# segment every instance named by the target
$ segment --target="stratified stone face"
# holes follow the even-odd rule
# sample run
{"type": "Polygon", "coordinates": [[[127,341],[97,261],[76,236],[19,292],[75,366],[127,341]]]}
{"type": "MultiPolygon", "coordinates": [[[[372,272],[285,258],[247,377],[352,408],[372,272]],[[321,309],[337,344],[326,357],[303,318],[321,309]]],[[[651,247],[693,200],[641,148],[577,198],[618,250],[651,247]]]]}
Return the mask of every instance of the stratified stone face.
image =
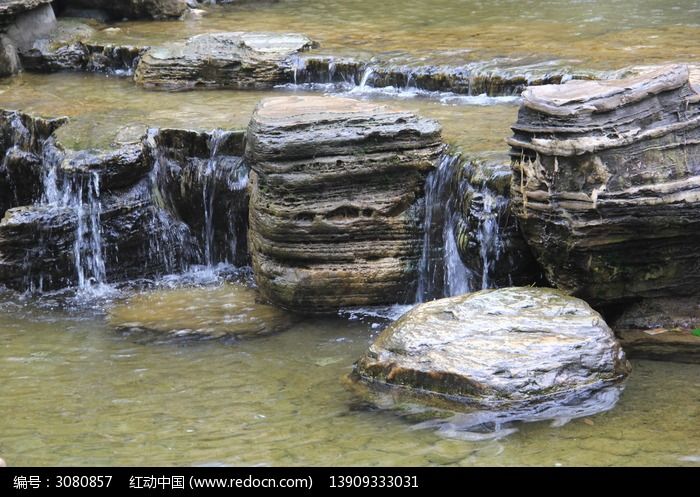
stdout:
{"type": "Polygon", "coordinates": [[[252,168],[249,243],[256,280],[263,296],[278,305],[303,312],[331,312],[345,306],[396,303],[415,296],[415,271],[421,252],[421,229],[422,199],[425,176],[434,166],[442,147],[439,124],[407,112],[397,112],[380,105],[342,98],[322,97],[280,97],[263,100],[256,109],[247,132],[246,158],[252,168]]]}
{"type": "Polygon", "coordinates": [[[532,88],[523,93],[524,99],[510,144],[514,171],[512,186],[514,208],[524,234],[551,282],[564,289],[595,304],[608,304],[639,298],[698,294],[700,287],[700,96],[688,82],[688,69],[682,66],[671,66],[625,80],[574,82],[563,85],[532,88]]]}
{"type": "Polygon", "coordinates": [[[482,291],[421,304],[383,331],[367,352],[356,364],[352,377],[378,391],[397,390],[424,400],[491,409],[519,408],[564,399],[572,405],[583,401],[602,389],[618,384],[627,376],[630,366],[612,332],[600,316],[584,302],[553,289],[524,287],[482,291]]]}
{"type": "Polygon", "coordinates": [[[154,47],[143,56],[136,69],[135,78],[136,82],[148,87],[169,89],[174,88],[214,88],[219,87],[241,89],[265,89],[290,80],[290,71],[287,59],[294,54],[311,48],[313,43],[308,37],[298,34],[257,33],[231,32],[197,35],[182,43],[174,43],[161,47],[154,47]]]}

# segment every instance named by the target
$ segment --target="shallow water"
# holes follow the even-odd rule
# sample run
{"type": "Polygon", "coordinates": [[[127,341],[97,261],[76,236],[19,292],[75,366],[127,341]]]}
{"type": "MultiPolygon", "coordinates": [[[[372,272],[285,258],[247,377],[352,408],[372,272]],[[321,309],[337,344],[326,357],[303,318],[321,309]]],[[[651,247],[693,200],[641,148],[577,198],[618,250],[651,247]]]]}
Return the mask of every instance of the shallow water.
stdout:
{"type": "Polygon", "coordinates": [[[630,65],[675,61],[700,61],[700,6],[695,0],[677,0],[669,2],[660,0],[592,0],[572,2],[564,0],[495,0],[486,2],[478,0],[386,0],[378,3],[361,0],[284,0],[277,3],[251,2],[238,6],[209,8],[206,16],[181,23],[133,21],[119,24],[120,32],[102,32],[95,38],[101,42],[152,45],[205,32],[224,31],[280,31],[305,33],[321,43],[323,49],[344,54],[406,54],[415,57],[432,57],[440,51],[440,59],[464,62],[502,57],[524,57],[539,60],[567,59],[577,66],[596,69],[612,69],[630,65]]]}
{"type": "MultiPolygon", "coordinates": [[[[91,147],[108,148],[118,138],[137,139],[147,127],[179,127],[210,130],[215,128],[242,129],[246,127],[257,103],[264,98],[293,92],[281,89],[273,92],[237,91],[157,92],[140,89],[128,79],[96,74],[25,74],[9,79],[0,79],[0,108],[17,109],[48,117],[67,116],[71,118],[70,123],[59,130],[57,136],[66,147],[78,149],[91,147]]],[[[438,120],[442,125],[446,139],[473,153],[506,153],[505,137],[510,135],[510,126],[516,119],[517,103],[509,99],[495,99],[496,105],[444,104],[438,101],[421,98],[391,98],[371,93],[365,94],[352,94],[360,98],[373,98],[393,107],[410,110],[438,120]]],[[[461,99],[462,102],[482,102],[478,99],[461,99]]]]}
{"type": "Polygon", "coordinates": [[[152,335],[118,332],[110,328],[101,315],[36,308],[35,304],[4,300],[0,317],[0,374],[2,385],[0,455],[12,465],[556,465],[693,465],[700,452],[700,366],[639,361],[615,410],[554,428],[547,422],[518,425],[519,431],[499,440],[474,442],[441,437],[434,429],[414,430],[415,424],[394,413],[367,409],[344,387],[342,379],[373,338],[372,319],[363,321],[340,318],[307,320],[280,334],[244,341],[154,340],[152,335]]]}

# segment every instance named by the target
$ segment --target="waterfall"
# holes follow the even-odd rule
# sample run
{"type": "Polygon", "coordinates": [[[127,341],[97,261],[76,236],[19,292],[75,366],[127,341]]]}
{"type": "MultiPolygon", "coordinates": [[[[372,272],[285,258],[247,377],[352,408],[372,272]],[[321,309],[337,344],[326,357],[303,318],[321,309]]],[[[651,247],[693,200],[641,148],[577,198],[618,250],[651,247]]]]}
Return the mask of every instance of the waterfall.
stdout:
{"type": "Polygon", "coordinates": [[[418,270],[418,283],[416,301],[423,302],[444,296],[456,295],[469,289],[468,281],[471,273],[461,262],[452,230],[452,219],[454,215],[451,187],[454,176],[454,169],[460,162],[460,155],[443,154],[437,168],[427,176],[425,190],[425,213],[423,223],[423,238],[422,253],[418,270]]]}
{"type": "Polygon", "coordinates": [[[209,140],[209,147],[210,155],[204,166],[199,172],[199,179],[202,184],[202,197],[204,212],[204,227],[203,231],[204,251],[204,262],[207,267],[212,267],[214,263],[214,201],[216,190],[217,168],[219,157],[219,149],[223,139],[228,135],[222,130],[218,129],[212,131],[209,140]]]}
{"type": "Polygon", "coordinates": [[[100,198],[100,183],[98,174],[94,172],[87,176],[81,176],[74,178],[66,197],[66,205],[75,209],[77,220],[76,234],[73,251],[79,291],[92,291],[103,288],[107,282],[101,222],[102,204],[100,198]]]}
{"type": "Polygon", "coordinates": [[[374,69],[370,66],[367,66],[364,71],[363,75],[360,81],[360,83],[358,87],[360,90],[366,89],[370,80],[374,73],[374,69]]]}
{"type": "Polygon", "coordinates": [[[481,289],[493,288],[495,285],[490,276],[495,269],[495,265],[498,261],[503,251],[503,242],[500,235],[499,216],[507,206],[509,200],[502,196],[495,194],[483,184],[480,190],[483,200],[482,210],[478,225],[477,234],[477,239],[479,246],[479,254],[481,261],[482,268],[481,289]]]}
{"type": "Polygon", "coordinates": [[[497,286],[493,276],[505,248],[500,224],[509,207],[508,198],[493,191],[484,180],[476,186],[459,174],[464,167],[471,167],[471,163],[466,163],[459,154],[444,154],[435,170],[427,176],[425,188],[425,215],[423,223],[423,238],[422,253],[418,270],[418,283],[416,301],[421,302],[437,298],[453,296],[497,286]],[[466,238],[466,243],[458,244],[457,233],[466,238]],[[470,199],[465,210],[464,205],[465,197],[470,199]]]}

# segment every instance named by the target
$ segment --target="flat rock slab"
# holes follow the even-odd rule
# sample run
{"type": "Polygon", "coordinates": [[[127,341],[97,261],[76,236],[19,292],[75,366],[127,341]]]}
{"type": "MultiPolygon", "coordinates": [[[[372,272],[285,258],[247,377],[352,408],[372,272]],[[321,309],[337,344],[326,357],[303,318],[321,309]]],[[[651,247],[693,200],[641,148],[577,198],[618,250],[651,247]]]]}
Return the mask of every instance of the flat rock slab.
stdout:
{"type": "Polygon", "coordinates": [[[305,35],[285,33],[227,32],[197,35],[186,41],[153,48],[144,55],[138,65],[135,74],[136,82],[147,87],[169,89],[218,88],[253,89],[265,89],[288,81],[291,73],[287,59],[297,53],[310,49],[315,44],[305,35]]]}
{"type": "Polygon", "coordinates": [[[149,331],[172,336],[188,336],[210,338],[230,337],[241,338],[270,334],[288,329],[299,319],[294,315],[275,307],[257,302],[257,291],[241,285],[233,284],[227,284],[217,287],[166,289],[154,290],[135,295],[111,309],[108,318],[110,325],[120,329],[149,331]]]}
{"type": "Polygon", "coordinates": [[[700,284],[700,96],[690,83],[688,67],[677,65],[656,68],[623,80],[572,82],[563,85],[534,87],[525,91],[517,122],[512,127],[514,134],[507,142],[511,145],[513,209],[525,238],[545,271],[548,280],[560,288],[597,306],[614,305],[635,300],[698,295],[700,284]]]}
{"type": "Polygon", "coordinates": [[[344,98],[322,97],[279,97],[264,100],[258,105],[247,131],[246,158],[251,167],[250,186],[251,193],[249,243],[256,280],[262,295],[275,304],[305,313],[332,313],[347,306],[391,304],[413,298],[422,237],[421,224],[425,176],[433,169],[443,147],[439,123],[408,112],[396,111],[381,105],[344,98]]]}
{"type": "Polygon", "coordinates": [[[605,388],[620,384],[630,372],[630,366],[617,340],[601,316],[584,302],[553,289],[522,287],[488,290],[421,304],[383,331],[356,365],[352,377],[374,389],[396,389],[415,395],[418,399],[491,409],[508,409],[554,401],[560,398],[570,405],[583,401],[605,388]]]}

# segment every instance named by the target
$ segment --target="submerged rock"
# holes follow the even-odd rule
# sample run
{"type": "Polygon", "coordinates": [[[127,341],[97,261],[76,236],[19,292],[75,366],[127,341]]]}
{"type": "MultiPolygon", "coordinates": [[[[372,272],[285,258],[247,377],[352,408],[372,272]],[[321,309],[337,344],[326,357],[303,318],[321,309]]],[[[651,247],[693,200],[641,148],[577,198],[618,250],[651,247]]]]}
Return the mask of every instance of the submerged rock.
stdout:
{"type": "Polygon", "coordinates": [[[231,337],[236,338],[247,338],[266,335],[283,331],[294,325],[299,320],[296,316],[280,309],[257,301],[257,293],[252,289],[239,284],[225,284],[218,287],[167,289],[152,290],[136,295],[110,309],[108,319],[110,324],[118,329],[151,331],[176,336],[191,336],[209,338],[231,337]]]}
{"type": "Polygon", "coordinates": [[[539,404],[556,402],[574,406],[603,390],[620,384],[630,372],[630,366],[619,344],[601,316],[582,301],[553,289],[525,287],[483,291],[420,304],[382,332],[363,357],[356,364],[351,377],[374,390],[394,392],[412,399],[445,407],[511,410],[531,407],[535,415],[539,404]]]}
{"type": "Polygon", "coordinates": [[[86,14],[92,10],[92,17],[103,18],[102,11],[107,17],[119,20],[126,18],[132,19],[139,18],[151,18],[155,19],[176,18],[182,15],[188,9],[186,0],[55,0],[56,7],[62,12],[68,9],[72,11],[81,10],[86,14]]]}
{"type": "Polygon", "coordinates": [[[310,49],[314,43],[304,35],[299,34],[230,32],[205,34],[195,36],[186,41],[153,48],[142,57],[135,71],[135,81],[147,87],[170,89],[215,88],[256,89],[266,89],[278,84],[288,82],[290,69],[288,60],[292,55],[310,49]]]}
{"type": "Polygon", "coordinates": [[[671,66],[629,79],[616,81],[571,82],[564,85],[535,87],[526,91],[510,143],[514,171],[512,185],[514,208],[525,237],[546,272],[547,279],[559,287],[595,304],[607,304],[635,299],[699,294],[700,285],[700,96],[689,83],[687,67],[671,66]]]}
{"type": "Polygon", "coordinates": [[[252,169],[249,242],[256,280],[263,297],[281,306],[303,312],[331,312],[346,306],[394,303],[414,299],[417,264],[421,254],[421,216],[425,175],[433,169],[442,149],[440,125],[407,112],[395,111],[380,105],[343,98],[321,97],[280,97],[263,100],[255,111],[247,132],[246,157],[252,169]]]}

